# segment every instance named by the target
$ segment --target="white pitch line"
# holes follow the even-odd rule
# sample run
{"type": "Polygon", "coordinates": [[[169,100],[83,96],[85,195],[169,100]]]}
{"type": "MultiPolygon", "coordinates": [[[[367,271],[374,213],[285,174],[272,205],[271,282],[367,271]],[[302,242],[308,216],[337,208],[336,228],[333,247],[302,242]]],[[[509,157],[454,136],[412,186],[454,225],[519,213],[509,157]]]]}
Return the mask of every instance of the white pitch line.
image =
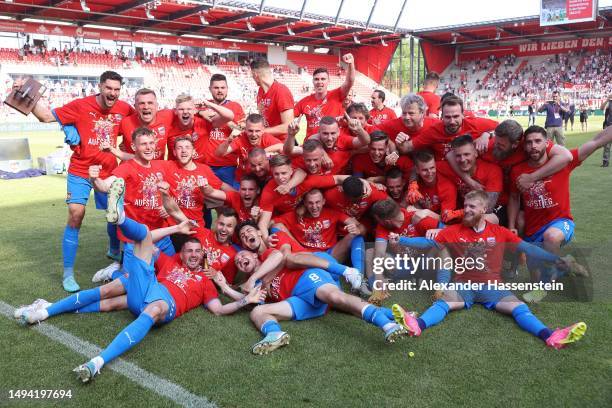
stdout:
{"type": "MultiPolygon", "coordinates": [[[[108,365],[109,369],[120,374],[139,385],[173,401],[178,404],[185,407],[200,407],[205,408],[216,407],[216,404],[203,397],[194,394],[188,391],[179,385],[160,377],[141,368],[134,364],[121,359],[117,359],[108,365]]],[[[33,325],[31,329],[35,330],[51,339],[88,358],[99,355],[102,350],[98,347],[50,324],[43,322],[39,324],[33,325]]],[[[0,300],[0,313],[13,321],[14,307],[0,300]]]]}

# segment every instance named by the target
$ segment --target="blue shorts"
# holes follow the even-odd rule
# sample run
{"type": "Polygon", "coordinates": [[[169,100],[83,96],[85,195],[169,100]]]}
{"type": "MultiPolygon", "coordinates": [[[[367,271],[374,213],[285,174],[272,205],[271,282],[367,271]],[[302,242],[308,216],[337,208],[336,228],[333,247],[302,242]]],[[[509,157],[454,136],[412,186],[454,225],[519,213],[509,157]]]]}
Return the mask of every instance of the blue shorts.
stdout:
{"type": "Polygon", "coordinates": [[[229,185],[238,190],[240,183],[235,178],[236,166],[210,166],[211,169],[216,176],[224,182],[229,185]]]}
{"type": "Polygon", "coordinates": [[[523,239],[528,242],[535,243],[543,242],[543,236],[546,230],[552,227],[558,229],[562,231],[565,239],[562,245],[569,243],[573,237],[574,233],[575,225],[573,220],[562,218],[560,219],[556,219],[550,222],[541,228],[534,234],[523,239]]]}
{"type": "MultiPolygon", "coordinates": [[[[78,176],[72,174],[68,174],[67,181],[67,193],[66,204],[76,203],[75,204],[87,205],[90,194],[93,187],[89,179],[78,176]]],[[[96,209],[107,209],[107,194],[102,192],[94,191],[94,196],[96,209]]]]}
{"type": "Polygon", "coordinates": [[[498,302],[505,297],[513,295],[510,291],[506,290],[485,289],[481,290],[458,290],[457,292],[464,300],[466,309],[470,309],[474,303],[482,304],[484,307],[490,310],[494,309],[498,302]]]}
{"type": "Polygon", "coordinates": [[[328,305],[316,298],[316,292],[319,287],[328,284],[332,284],[339,288],[339,284],[331,277],[329,273],[321,269],[315,268],[311,268],[305,270],[292,291],[292,296],[286,300],[291,306],[293,315],[292,320],[300,321],[320,317],[326,313],[328,305]]]}
{"type": "Polygon", "coordinates": [[[176,303],[166,287],[158,282],[155,274],[155,270],[153,265],[154,261],[148,264],[134,255],[133,250],[133,244],[126,244],[124,249],[123,270],[127,272],[128,276],[122,275],[119,279],[123,285],[127,295],[128,310],[136,316],[140,315],[147,305],[156,301],[161,300],[167,303],[169,309],[162,323],[167,323],[173,320],[176,312],[176,303]]]}

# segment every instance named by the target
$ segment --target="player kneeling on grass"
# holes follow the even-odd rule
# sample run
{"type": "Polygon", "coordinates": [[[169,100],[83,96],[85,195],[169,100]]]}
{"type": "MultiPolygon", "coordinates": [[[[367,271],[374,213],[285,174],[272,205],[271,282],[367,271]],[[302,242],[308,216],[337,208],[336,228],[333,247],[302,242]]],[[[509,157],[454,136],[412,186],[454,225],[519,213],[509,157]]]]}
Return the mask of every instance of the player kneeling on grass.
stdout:
{"type": "Polygon", "coordinates": [[[399,238],[399,244],[413,247],[424,248],[437,246],[449,252],[453,260],[479,257],[485,268],[471,267],[460,273],[455,262],[455,283],[480,283],[484,285],[478,290],[464,289],[448,291],[417,319],[395,303],[392,308],[396,321],[406,328],[412,336],[419,336],[423,330],[441,322],[449,312],[464,308],[469,309],[475,303],[479,303],[488,309],[511,315],[522,329],[545,341],[547,346],[559,349],[570,343],[580,340],[585,333],[587,327],[585,323],[580,322],[562,329],[553,330],[544,325],[530,310],[526,304],[522,302],[509,291],[487,288],[491,282],[501,282],[501,271],[504,247],[508,245],[515,245],[518,250],[543,262],[556,263],[559,267],[566,268],[572,266],[569,261],[522,240],[508,229],[486,221],[485,216],[489,200],[486,191],[473,191],[466,194],[464,201],[464,215],[462,223],[447,227],[438,233],[434,240],[428,240],[424,238],[399,238]]]}
{"type": "MultiPolygon", "coordinates": [[[[300,321],[323,316],[330,307],[355,315],[384,330],[386,342],[393,342],[407,334],[406,330],[393,320],[393,315],[390,309],[375,306],[367,303],[358,297],[342,292],[338,278],[347,267],[337,263],[330,255],[323,253],[311,254],[299,253],[300,263],[291,253],[288,257],[286,266],[281,262],[271,272],[272,279],[262,278],[268,296],[267,301],[272,303],[256,306],[249,317],[265,337],[252,347],[253,354],[264,355],[289,343],[290,335],[282,330],[278,322],[282,320],[291,320],[300,321]],[[315,268],[303,269],[304,265],[315,265],[315,268]],[[302,269],[290,269],[293,266],[302,266],[302,269]]],[[[235,260],[238,270],[249,275],[257,271],[262,264],[256,253],[246,250],[237,253],[235,260]]]]}
{"type": "Polygon", "coordinates": [[[202,305],[216,315],[231,314],[250,303],[258,304],[266,295],[257,287],[245,296],[228,288],[221,287],[225,293],[237,301],[222,306],[214,286],[200,266],[203,258],[202,245],[195,239],[187,240],[178,256],[170,257],[156,250],[153,242],[174,233],[191,234],[189,220],[178,225],[149,231],[147,227],[125,217],[123,206],[124,180],[118,177],[113,183],[110,190],[107,218],[118,225],[123,234],[135,243],[126,245],[124,256],[124,269],[128,274],[103,286],[79,292],[52,304],[39,300],[28,306],[15,310],[15,318],[22,322],[31,324],[45,320],[49,317],[68,312],[83,313],[128,309],[138,318],[119,333],[115,339],[97,356],[74,370],[82,382],[88,382],[107,364],[140,342],[154,325],[167,323],[192,309],[202,305]]]}

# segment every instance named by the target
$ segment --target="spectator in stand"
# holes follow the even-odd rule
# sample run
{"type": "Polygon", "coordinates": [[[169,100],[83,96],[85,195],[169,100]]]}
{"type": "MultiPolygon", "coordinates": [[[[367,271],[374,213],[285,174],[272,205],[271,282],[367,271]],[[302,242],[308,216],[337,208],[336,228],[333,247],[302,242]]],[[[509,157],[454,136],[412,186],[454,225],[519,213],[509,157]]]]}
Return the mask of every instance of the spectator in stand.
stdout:
{"type": "Polygon", "coordinates": [[[561,145],[565,145],[565,138],[563,130],[563,114],[569,110],[561,105],[559,91],[554,91],[552,94],[552,100],[548,101],[539,108],[537,112],[546,112],[546,117],[545,128],[547,131],[547,135],[548,139],[556,142],[561,145]]]}
{"type": "MultiPolygon", "coordinates": [[[[422,97],[425,101],[428,107],[427,116],[438,118],[440,107],[440,96],[435,94],[436,91],[439,85],[440,79],[438,73],[432,71],[427,73],[423,86],[423,90],[416,94],[422,97]]],[[[463,82],[466,74],[462,71],[462,80],[463,82]]]]}

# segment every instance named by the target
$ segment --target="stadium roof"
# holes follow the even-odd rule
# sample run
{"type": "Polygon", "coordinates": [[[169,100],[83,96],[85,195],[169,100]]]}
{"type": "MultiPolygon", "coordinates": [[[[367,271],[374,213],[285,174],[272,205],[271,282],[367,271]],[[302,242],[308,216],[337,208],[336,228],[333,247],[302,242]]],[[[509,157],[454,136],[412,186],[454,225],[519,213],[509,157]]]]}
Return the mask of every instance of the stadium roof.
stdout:
{"type": "Polygon", "coordinates": [[[579,38],[598,37],[612,34],[612,7],[599,8],[599,15],[596,21],[540,27],[540,16],[534,16],[501,20],[415,30],[410,33],[421,39],[437,45],[468,46],[512,45],[540,40],[563,38],[579,38]]]}
{"type": "Polygon", "coordinates": [[[0,3],[0,15],[10,16],[19,19],[37,19],[70,22],[82,26],[93,25],[122,28],[134,31],[145,30],[184,35],[201,35],[216,39],[227,39],[261,43],[276,43],[327,48],[349,48],[370,44],[379,44],[383,41],[397,41],[410,30],[397,27],[408,0],[398,3],[397,20],[387,25],[373,24],[372,17],[380,0],[363,3],[369,7],[366,19],[359,21],[340,18],[346,0],[339,0],[335,16],[307,13],[309,0],[293,1],[290,6],[300,5],[299,9],[279,8],[266,5],[266,0],[206,0],[202,1],[182,0],[139,0],[133,1],[111,0],[15,0],[0,3]]]}

